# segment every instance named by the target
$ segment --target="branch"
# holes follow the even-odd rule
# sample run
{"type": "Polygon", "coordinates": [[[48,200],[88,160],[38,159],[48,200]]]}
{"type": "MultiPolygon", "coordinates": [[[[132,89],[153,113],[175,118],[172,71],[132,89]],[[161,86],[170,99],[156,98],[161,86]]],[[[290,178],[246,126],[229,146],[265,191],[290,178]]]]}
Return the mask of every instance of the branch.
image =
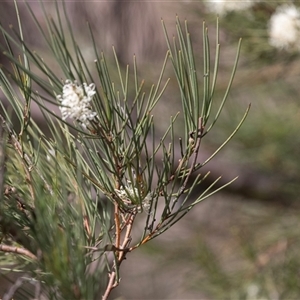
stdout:
{"type": "Polygon", "coordinates": [[[23,248],[12,246],[1,244],[0,245],[0,251],[12,253],[14,253],[26,256],[30,258],[30,259],[37,260],[37,257],[32,253],[28,250],[23,248]]]}
{"type": "MultiPolygon", "coordinates": [[[[115,262],[113,267],[114,271],[109,274],[109,281],[105,292],[103,296],[102,295],[102,300],[107,300],[109,295],[114,288],[119,285],[118,274],[118,270],[123,260],[125,259],[126,255],[130,250],[128,247],[131,241],[131,237],[132,227],[137,213],[136,211],[132,213],[131,213],[126,223],[126,232],[123,240],[122,245],[118,245],[118,247],[112,246],[113,251],[114,250],[118,250],[116,252],[116,257],[115,262]]],[[[117,227],[116,230],[117,232],[117,227]]]]}
{"type": "Polygon", "coordinates": [[[192,174],[195,170],[195,167],[196,165],[199,152],[201,141],[204,128],[203,127],[203,119],[201,116],[198,121],[198,127],[196,131],[196,136],[195,140],[196,140],[194,149],[193,150],[193,160],[189,169],[189,171],[181,188],[180,189],[179,193],[179,197],[184,191],[192,174]]]}

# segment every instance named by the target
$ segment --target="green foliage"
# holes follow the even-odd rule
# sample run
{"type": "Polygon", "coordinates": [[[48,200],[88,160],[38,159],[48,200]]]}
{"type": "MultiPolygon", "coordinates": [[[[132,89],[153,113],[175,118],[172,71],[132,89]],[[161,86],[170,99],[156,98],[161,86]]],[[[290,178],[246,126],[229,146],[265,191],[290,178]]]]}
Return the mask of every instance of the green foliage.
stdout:
{"type": "Polygon", "coordinates": [[[41,4],[45,14],[46,30],[41,27],[30,7],[28,9],[48,47],[56,67],[30,48],[22,36],[22,23],[19,19],[19,30],[11,34],[1,27],[6,43],[4,53],[14,69],[0,69],[0,82],[4,97],[9,103],[16,121],[12,122],[11,114],[2,101],[1,121],[6,137],[7,145],[3,145],[2,150],[5,154],[3,174],[3,195],[0,208],[1,250],[17,254],[27,262],[21,269],[29,270],[36,281],[35,294],[43,293],[52,299],[94,299],[99,291],[106,300],[112,289],[120,283],[119,267],[128,253],[163,233],[175,224],[196,205],[232,182],[218,188],[214,188],[218,178],[195,199],[190,199],[193,191],[209,174],[199,174],[193,179],[192,175],[209,162],[227,143],[242,125],[249,109],[233,131],[211,156],[203,162],[198,161],[199,150],[203,139],[215,125],[225,104],[237,66],[238,54],[235,61],[231,78],[221,104],[212,116],[213,97],[217,78],[219,55],[218,29],[217,35],[215,65],[211,74],[209,38],[205,22],[203,26],[203,89],[201,97],[191,39],[187,24],[176,20],[177,36],[171,44],[164,26],[168,50],[157,83],[146,89],[143,81],[138,78],[137,63],[134,57],[132,72],[128,66],[123,71],[114,50],[115,66],[110,69],[104,56],[96,47],[95,37],[90,30],[95,59],[93,67],[87,63],[70,25],[64,4],[56,4],[57,22],[50,18],[41,4]],[[169,58],[172,64],[181,94],[185,136],[177,141],[174,130],[177,115],[171,116],[168,128],[157,142],[153,110],[166,91],[168,81],[163,76],[169,58]],[[131,240],[136,216],[144,212],[144,223],[137,240],[131,240]],[[85,103],[83,116],[63,102],[75,98],[85,103]],[[32,113],[32,103],[37,104],[45,122],[41,125],[37,124],[32,113]],[[69,118],[58,116],[48,105],[54,104],[67,113],[69,118]],[[114,83],[111,78],[112,73],[117,74],[118,81],[114,83]],[[16,56],[14,48],[23,55],[23,59],[16,56]],[[69,80],[62,84],[61,77],[69,80]],[[66,122],[73,118],[73,123],[66,122]],[[176,161],[179,152],[180,160],[176,161]]]}

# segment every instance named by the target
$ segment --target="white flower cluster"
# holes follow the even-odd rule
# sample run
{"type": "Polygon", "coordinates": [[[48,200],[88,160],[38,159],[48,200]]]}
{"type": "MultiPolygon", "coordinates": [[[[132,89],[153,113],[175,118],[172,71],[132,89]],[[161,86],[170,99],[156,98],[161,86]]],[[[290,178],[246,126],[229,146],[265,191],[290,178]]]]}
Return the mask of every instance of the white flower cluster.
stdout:
{"type": "Polygon", "coordinates": [[[120,199],[122,199],[125,204],[129,205],[133,205],[137,207],[138,209],[137,204],[141,203],[142,208],[148,212],[149,212],[150,207],[152,198],[151,193],[148,193],[146,196],[140,195],[142,199],[141,200],[137,199],[136,203],[133,203],[131,199],[135,199],[139,197],[139,193],[138,189],[132,186],[130,182],[129,182],[127,186],[125,188],[121,187],[120,189],[115,189],[115,191],[120,199]]]}
{"type": "Polygon", "coordinates": [[[269,42],[272,46],[280,49],[291,50],[293,49],[300,50],[300,9],[293,5],[289,5],[285,4],[278,7],[275,12],[272,16],[269,22],[269,42]]]}
{"type": "Polygon", "coordinates": [[[65,85],[63,87],[63,91],[62,95],[58,95],[57,98],[60,102],[61,105],[59,107],[62,114],[62,119],[65,120],[68,118],[72,118],[79,122],[85,129],[90,125],[92,120],[96,119],[97,113],[91,110],[91,101],[96,92],[95,91],[95,86],[93,83],[89,85],[85,83],[81,86],[76,83],[66,79],[65,85]]]}
{"type": "Polygon", "coordinates": [[[228,13],[232,11],[238,11],[245,10],[256,4],[254,3],[259,1],[246,0],[242,1],[236,0],[237,1],[225,0],[215,0],[213,1],[205,1],[204,3],[207,8],[211,13],[215,13],[219,15],[220,16],[224,16],[228,13]]]}

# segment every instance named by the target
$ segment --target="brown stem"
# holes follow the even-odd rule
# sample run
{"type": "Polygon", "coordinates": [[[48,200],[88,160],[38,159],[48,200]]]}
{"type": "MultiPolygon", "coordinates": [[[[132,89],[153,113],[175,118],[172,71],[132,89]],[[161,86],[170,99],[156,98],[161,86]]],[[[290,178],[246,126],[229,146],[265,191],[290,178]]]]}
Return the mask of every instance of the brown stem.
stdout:
{"type": "MultiPolygon", "coordinates": [[[[119,268],[122,262],[125,258],[127,253],[130,252],[129,243],[130,245],[131,239],[131,234],[134,220],[137,212],[131,213],[126,223],[126,230],[124,238],[122,243],[120,246],[120,229],[116,229],[116,244],[115,249],[117,250],[115,253],[116,258],[115,263],[113,267],[114,271],[112,271],[109,275],[109,281],[105,292],[103,296],[102,295],[102,300],[107,300],[108,297],[112,290],[119,284],[118,273],[119,268]],[[117,233],[119,240],[119,244],[117,244],[117,233]]],[[[121,225],[118,223],[119,227],[121,225]]],[[[119,218],[118,217],[118,222],[119,222],[119,218]]],[[[116,223],[114,224],[117,225],[116,223]]],[[[115,220],[116,221],[116,217],[115,220]]]]}
{"type": "Polygon", "coordinates": [[[109,273],[109,282],[107,286],[106,290],[103,296],[102,295],[102,300],[107,300],[108,297],[111,292],[116,285],[115,281],[116,273],[114,270],[110,275],[109,273]]]}
{"type": "Polygon", "coordinates": [[[12,246],[1,244],[0,245],[0,251],[14,253],[27,256],[28,257],[34,260],[37,260],[37,257],[32,253],[28,250],[23,248],[12,246]]]}
{"type": "Polygon", "coordinates": [[[115,211],[114,209],[114,214],[115,230],[115,235],[116,239],[115,240],[115,244],[116,248],[119,248],[120,246],[120,213],[119,208],[117,203],[115,203],[114,205],[115,211]]]}

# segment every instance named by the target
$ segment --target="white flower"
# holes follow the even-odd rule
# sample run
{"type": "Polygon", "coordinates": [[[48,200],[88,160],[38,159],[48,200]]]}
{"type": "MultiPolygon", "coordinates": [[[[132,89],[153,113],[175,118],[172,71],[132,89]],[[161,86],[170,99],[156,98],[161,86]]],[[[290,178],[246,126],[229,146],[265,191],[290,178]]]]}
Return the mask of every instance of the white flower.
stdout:
{"type": "Polygon", "coordinates": [[[286,4],[278,7],[275,12],[270,19],[269,24],[269,41],[270,45],[280,49],[284,49],[288,50],[295,49],[300,50],[300,12],[299,8],[298,8],[293,5],[286,5],[286,4]]]}
{"type": "Polygon", "coordinates": [[[134,205],[134,207],[138,207],[137,208],[140,213],[140,205],[145,211],[149,212],[149,211],[151,204],[152,197],[151,193],[149,193],[145,196],[144,196],[140,194],[139,196],[139,192],[138,188],[132,186],[130,182],[131,181],[128,181],[128,185],[119,189],[115,189],[115,191],[120,199],[126,204],[129,205],[134,205]],[[134,201],[130,200],[134,198],[134,201]]]}
{"type": "Polygon", "coordinates": [[[205,1],[204,3],[207,8],[211,13],[215,13],[221,16],[225,16],[228,13],[232,11],[238,11],[245,10],[251,7],[254,3],[259,1],[246,0],[242,1],[236,0],[238,1],[224,0],[216,0],[212,1],[205,1]]]}
{"type": "Polygon", "coordinates": [[[138,194],[138,190],[137,188],[133,188],[130,186],[124,188],[122,187],[119,189],[115,189],[116,192],[118,196],[119,197],[126,202],[131,203],[130,197],[131,198],[135,198],[138,194]]]}
{"type": "Polygon", "coordinates": [[[57,98],[60,102],[61,105],[59,107],[62,114],[62,119],[65,120],[68,118],[72,118],[80,122],[83,127],[86,128],[90,125],[92,120],[96,119],[97,113],[91,110],[91,103],[92,99],[95,94],[95,86],[93,83],[88,86],[85,82],[81,87],[75,82],[69,81],[71,80],[66,80],[65,84],[63,87],[63,91],[62,95],[58,95],[57,98]]]}

